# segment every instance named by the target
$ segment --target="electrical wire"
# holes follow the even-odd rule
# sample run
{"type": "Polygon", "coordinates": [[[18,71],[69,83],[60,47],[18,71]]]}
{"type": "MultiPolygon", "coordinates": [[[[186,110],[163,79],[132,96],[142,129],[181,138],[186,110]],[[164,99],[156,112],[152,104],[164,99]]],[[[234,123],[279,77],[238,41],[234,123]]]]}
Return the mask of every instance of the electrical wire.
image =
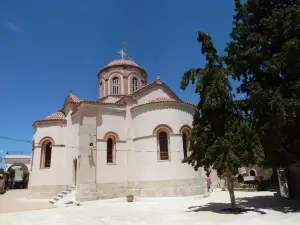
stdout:
{"type": "MultiPolygon", "coordinates": [[[[104,151],[108,151],[105,149],[101,149],[90,147],[81,147],[71,146],[63,145],[62,147],[74,149],[79,150],[91,150],[104,151]]],[[[142,153],[151,152],[159,152],[156,150],[116,150],[116,152],[138,152],[142,153]]],[[[30,141],[18,139],[7,137],[0,137],[0,139],[4,139],[14,141],[28,143],[33,143],[33,141],[30,141]]],[[[181,150],[171,150],[170,153],[173,152],[181,153],[183,151],[181,150]]],[[[40,143],[34,143],[34,145],[38,144],[40,143]]]]}

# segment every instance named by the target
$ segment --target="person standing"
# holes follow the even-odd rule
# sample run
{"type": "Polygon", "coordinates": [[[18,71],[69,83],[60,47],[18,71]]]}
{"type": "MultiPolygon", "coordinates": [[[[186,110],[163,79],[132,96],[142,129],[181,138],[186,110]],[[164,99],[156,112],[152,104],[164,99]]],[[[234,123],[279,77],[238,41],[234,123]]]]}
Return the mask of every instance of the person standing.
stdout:
{"type": "Polygon", "coordinates": [[[207,171],[206,176],[206,178],[205,178],[207,186],[207,192],[212,192],[213,191],[211,187],[212,181],[210,177],[210,175],[207,171]]]}

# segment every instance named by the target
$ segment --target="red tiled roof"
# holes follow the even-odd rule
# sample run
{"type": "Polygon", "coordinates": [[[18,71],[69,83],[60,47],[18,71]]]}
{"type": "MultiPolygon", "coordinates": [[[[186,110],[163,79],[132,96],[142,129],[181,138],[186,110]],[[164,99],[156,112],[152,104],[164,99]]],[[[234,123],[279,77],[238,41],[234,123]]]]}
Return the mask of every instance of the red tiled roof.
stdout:
{"type": "Polygon", "coordinates": [[[65,121],[66,119],[66,118],[63,112],[58,112],[54,113],[46,117],[45,119],[41,120],[37,120],[33,123],[32,127],[33,126],[38,123],[52,122],[56,122],[65,121]]]}
{"type": "Polygon", "coordinates": [[[189,105],[195,107],[195,105],[191,103],[187,102],[186,102],[179,100],[168,98],[156,98],[158,99],[154,99],[142,104],[137,105],[131,108],[134,108],[145,105],[159,103],[177,103],[189,105]]]}
{"type": "Polygon", "coordinates": [[[159,102],[182,102],[174,99],[168,98],[157,98],[149,101],[148,102],[148,103],[159,102]]]}
{"type": "Polygon", "coordinates": [[[100,69],[99,73],[98,74],[99,77],[100,72],[107,68],[119,66],[132,66],[142,69],[144,71],[145,71],[144,68],[143,68],[133,61],[132,60],[124,59],[119,59],[111,61],[108,65],[100,69]]]}
{"type": "Polygon", "coordinates": [[[65,113],[59,112],[55,112],[57,113],[54,113],[45,118],[45,120],[53,120],[51,119],[64,120],[66,118],[64,114],[65,113]]]}
{"type": "Polygon", "coordinates": [[[79,103],[80,101],[80,99],[75,95],[71,93],[70,92],[69,96],[74,103],[79,103]]]}
{"type": "Polygon", "coordinates": [[[139,67],[140,66],[131,60],[121,59],[116,59],[118,60],[114,60],[107,65],[107,66],[122,65],[131,65],[139,67]]]}
{"type": "Polygon", "coordinates": [[[148,88],[154,85],[164,85],[171,93],[176,100],[181,101],[181,99],[168,87],[165,83],[157,82],[159,81],[155,81],[151,82],[139,89],[130,94],[125,96],[119,100],[118,99],[117,103],[122,102],[122,100],[129,96],[130,97],[134,96],[135,94],[147,89],[148,88]]]}

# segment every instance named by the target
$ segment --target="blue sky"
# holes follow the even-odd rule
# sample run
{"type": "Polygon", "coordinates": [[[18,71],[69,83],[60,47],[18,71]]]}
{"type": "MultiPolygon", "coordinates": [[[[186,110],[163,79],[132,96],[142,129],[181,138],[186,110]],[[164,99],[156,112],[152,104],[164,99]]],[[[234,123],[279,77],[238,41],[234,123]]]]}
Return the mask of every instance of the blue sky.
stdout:
{"type": "MultiPolygon", "coordinates": [[[[189,68],[200,67],[206,62],[200,52],[200,46],[197,42],[197,32],[201,30],[211,35],[218,50],[221,54],[229,38],[229,33],[231,29],[234,6],[234,0],[216,0],[212,1],[196,0],[183,1],[173,0],[154,0],[150,1],[130,0],[125,1],[121,0],[98,1],[94,0],[54,0],[50,1],[28,0],[1,0],[0,5],[0,93],[1,99],[0,122],[0,136],[26,140],[32,140],[33,131],[32,124],[34,120],[41,119],[60,109],[71,88],[81,99],[97,100],[97,71],[113,60],[119,58],[117,51],[121,49],[123,41],[127,42],[127,54],[148,71],[148,82],[154,80],[157,72],[161,73],[161,80],[166,83],[184,100],[195,103],[198,99],[191,88],[185,91],[179,90],[179,85],[182,74],[189,68]]],[[[25,151],[30,152],[31,144],[0,139],[0,149],[12,151],[25,151]]]]}

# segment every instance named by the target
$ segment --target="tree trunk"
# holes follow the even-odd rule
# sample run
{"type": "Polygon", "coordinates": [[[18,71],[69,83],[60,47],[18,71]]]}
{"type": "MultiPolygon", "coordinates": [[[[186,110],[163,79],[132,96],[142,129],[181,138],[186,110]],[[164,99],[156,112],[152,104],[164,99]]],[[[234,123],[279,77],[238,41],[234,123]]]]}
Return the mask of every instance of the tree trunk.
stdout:
{"type": "Polygon", "coordinates": [[[229,195],[230,195],[231,205],[233,209],[236,209],[237,205],[236,207],[236,201],[234,191],[234,181],[231,175],[227,175],[227,180],[229,195]]]}

